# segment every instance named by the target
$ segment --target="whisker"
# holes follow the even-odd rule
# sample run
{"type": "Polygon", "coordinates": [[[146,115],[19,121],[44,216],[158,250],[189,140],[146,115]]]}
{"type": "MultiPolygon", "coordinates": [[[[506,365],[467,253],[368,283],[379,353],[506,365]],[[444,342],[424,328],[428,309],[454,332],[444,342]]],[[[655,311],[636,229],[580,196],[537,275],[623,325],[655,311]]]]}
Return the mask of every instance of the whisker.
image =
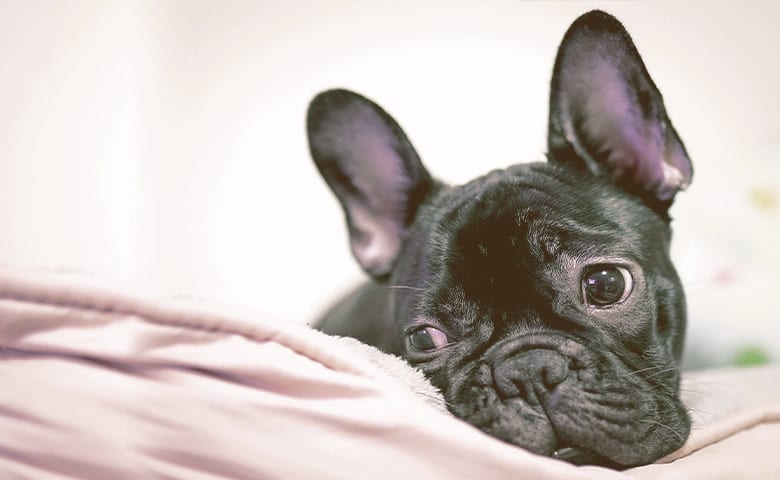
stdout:
{"type": "Polygon", "coordinates": [[[440,397],[434,396],[436,395],[425,394],[421,394],[427,396],[436,400],[437,400],[437,402],[447,406],[452,406],[453,404],[440,397]]]}
{"type": "Polygon", "coordinates": [[[709,396],[713,394],[712,387],[708,382],[703,382],[695,380],[689,380],[683,382],[679,390],[682,392],[701,395],[705,395],[709,396]]]}
{"type": "Polygon", "coordinates": [[[696,408],[690,407],[689,408],[686,404],[685,408],[688,412],[696,415],[702,418],[707,417],[713,417],[714,415],[712,411],[704,410],[696,408]]]}
{"type": "Polygon", "coordinates": [[[663,368],[665,368],[661,365],[654,365],[649,367],[637,370],[632,371],[631,373],[634,374],[642,373],[647,371],[656,370],[663,368]]]}
{"type": "Polygon", "coordinates": [[[386,288],[397,289],[405,289],[417,291],[423,291],[426,289],[422,288],[409,286],[397,285],[388,285],[384,287],[386,288]]]}
{"type": "Polygon", "coordinates": [[[426,393],[422,392],[415,392],[415,395],[432,399],[436,401],[436,403],[439,403],[445,406],[452,406],[452,403],[451,403],[440,397],[436,395],[426,393]]]}
{"type": "Polygon", "coordinates": [[[680,387],[679,390],[681,392],[689,393],[691,394],[706,395],[710,394],[711,392],[705,389],[701,389],[684,387],[680,387]]]}
{"type": "Polygon", "coordinates": [[[670,426],[654,420],[639,420],[640,423],[646,423],[651,424],[665,428],[673,434],[684,443],[687,439],[685,437],[670,426]]]}
{"type": "Polygon", "coordinates": [[[652,374],[647,376],[645,379],[648,380],[664,374],[678,370],[678,367],[670,367],[665,369],[657,371],[652,374]]]}

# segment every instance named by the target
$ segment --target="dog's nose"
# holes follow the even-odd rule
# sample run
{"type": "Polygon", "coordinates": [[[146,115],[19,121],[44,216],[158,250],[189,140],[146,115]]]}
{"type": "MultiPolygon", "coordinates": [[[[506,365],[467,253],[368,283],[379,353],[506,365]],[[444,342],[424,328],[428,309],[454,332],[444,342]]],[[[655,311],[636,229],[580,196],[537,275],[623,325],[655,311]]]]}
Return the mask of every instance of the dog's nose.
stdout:
{"type": "Polygon", "coordinates": [[[569,360],[557,352],[549,349],[535,349],[520,353],[504,360],[494,367],[494,381],[499,395],[503,398],[521,397],[529,403],[539,403],[540,399],[553,390],[568,377],[569,369],[569,360]]]}

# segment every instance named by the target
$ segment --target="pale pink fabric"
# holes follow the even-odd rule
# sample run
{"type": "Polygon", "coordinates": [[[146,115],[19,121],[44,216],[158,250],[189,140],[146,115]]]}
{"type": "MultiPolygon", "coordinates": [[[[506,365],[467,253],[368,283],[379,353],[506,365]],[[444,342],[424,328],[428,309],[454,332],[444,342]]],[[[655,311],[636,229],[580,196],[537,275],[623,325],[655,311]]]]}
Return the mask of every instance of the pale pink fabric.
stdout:
{"type": "Polygon", "coordinates": [[[331,338],[297,324],[272,322],[258,316],[128,294],[71,276],[31,274],[0,270],[0,478],[62,479],[67,478],[106,479],[158,478],[207,479],[395,479],[399,478],[532,479],[726,478],[721,473],[738,471],[745,478],[772,478],[767,472],[780,473],[780,462],[770,449],[780,441],[780,368],[711,372],[697,380],[710,416],[697,419],[697,429],[676,462],[619,472],[593,467],[580,468],[537,456],[494,439],[424,403],[364,357],[331,338]],[[715,392],[720,398],[714,402],[706,391],[715,392]],[[726,386],[732,382],[742,391],[726,386]]]}

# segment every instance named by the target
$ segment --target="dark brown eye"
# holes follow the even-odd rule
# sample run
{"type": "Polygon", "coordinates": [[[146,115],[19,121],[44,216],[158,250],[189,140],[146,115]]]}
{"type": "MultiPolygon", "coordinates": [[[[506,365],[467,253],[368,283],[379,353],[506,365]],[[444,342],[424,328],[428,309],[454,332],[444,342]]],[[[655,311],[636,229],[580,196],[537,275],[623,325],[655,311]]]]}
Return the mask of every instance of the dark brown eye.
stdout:
{"type": "Polygon", "coordinates": [[[582,281],[583,298],[587,305],[598,307],[607,307],[625,301],[633,289],[633,279],[630,273],[625,268],[612,265],[600,265],[587,271],[582,281]]]}
{"type": "Polygon", "coordinates": [[[429,352],[447,346],[449,341],[445,333],[433,327],[428,326],[417,329],[410,333],[408,337],[409,345],[415,350],[425,352],[429,352]]]}

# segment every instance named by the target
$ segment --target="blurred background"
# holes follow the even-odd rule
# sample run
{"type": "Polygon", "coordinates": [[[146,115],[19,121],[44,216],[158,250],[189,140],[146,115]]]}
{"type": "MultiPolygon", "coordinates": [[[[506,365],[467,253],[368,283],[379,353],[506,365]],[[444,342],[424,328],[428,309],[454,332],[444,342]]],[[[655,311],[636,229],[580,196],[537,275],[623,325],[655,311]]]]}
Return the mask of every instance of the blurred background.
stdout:
{"type": "Polygon", "coordinates": [[[780,359],[780,319],[774,302],[780,286],[780,124],[778,1],[679,2],[675,1],[342,1],[0,0],[0,264],[13,268],[80,271],[163,295],[182,295],[257,311],[261,315],[301,322],[309,321],[363,277],[349,253],[342,213],[309,159],[303,120],[308,101],[320,90],[339,86],[357,90],[379,102],[401,123],[432,173],[447,182],[460,183],[490,169],[544,158],[548,84],[556,48],[566,28],[579,15],[592,8],[604,8],[625,23],[663,94],[670,114],[696,166],[693,186],[673,206],[675,237],[673,254],[687,289],[690,321],[686,365],[693,367],[780,359]]]}

